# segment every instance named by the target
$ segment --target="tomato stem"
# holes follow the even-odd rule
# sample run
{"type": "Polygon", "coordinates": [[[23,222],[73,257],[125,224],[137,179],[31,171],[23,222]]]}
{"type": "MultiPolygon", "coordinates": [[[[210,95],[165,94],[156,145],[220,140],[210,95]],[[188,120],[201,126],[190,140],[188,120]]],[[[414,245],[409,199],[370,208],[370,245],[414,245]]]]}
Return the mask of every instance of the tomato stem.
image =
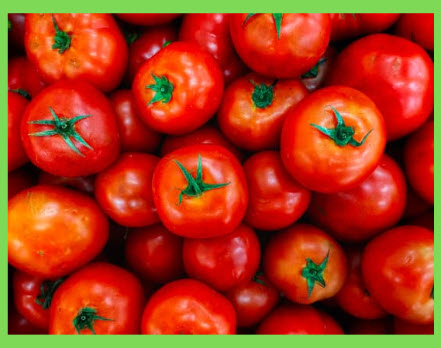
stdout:
{"type": "Polygon", "coordinates": [[[260,84],[256,84],[254,81],[250,80],[249,81],[254,87],[254,89],[252,93],[252,100],[255,106],[262,109],[272,104],[274,95],[274,87],[277,82],[277,80],[274,81],[271,85],[267,85],[264,83],[260,84]]]}
{"type": "Polygon", "coordinates": [[[321,58],[316,65],[307,72],[300,76],[304,79],[309,78],[314,78],[318,76],[319,67],[325,62],[327,61],[327,58],[321,58]]]}
{"type": "Polygon", "coordinates": [[[88,328],[95,336],[96,332],[94,330],[93,325],[95,321],[95,320],[112,321],[114,320],[112,319],[106,318],[96,315],[97,311],[96,309],[88,307],[83,307],[85,308],[82,308],[74,319],[73,324],[78,334],[81,334],[81,330],[88,328]]]}
{"type": "Polygon", "coordinates": [[[31,96],[26,90],[18,88],[19,89],[9,89],[10,92],[13,92],[19,94],[29,100],[31,100],[31,96]]]}
{"type": "Polygon", "coordinates": [[[153,98],[149,101],[148,105],[160,101],[167,104],[171,100],[174,88],[173,84],[168,80],[166,76],[157,77],[153,72],[151,74],[155,82],[154,84],[149,84],[144,88],[151,89],[156,92],[153,98]]]}
{"type": "Polygon", "coordinates": [[[71,39],[70,35],[66,32],[60,30],[53,14],[52,15],[52,19],[53,25],[55,30],[54,43],[52,46],[53,49],[58,49],[58,53],[60,54],[64,53],[67,49],[69,49],[71,43],[71,39]]]}
{"type": "Polygon", "coordinates": [[[323,277],[323,273],[326,267],[329,257],[330,250],[327,254],[323,261],[318,265],[313,262],[310,258],[306,258],[306,266],[302,270],[302,276],[306,279],[308,290],[308,298],[310,298],[316,282],[322,287],[326,287],[325,281],[323,277]]]}
{"type": "Polygon", "coordinates": [[[43,281],[40,287],[40,293],[37,297],[36,299],[36,303],[42,306],[43,309],[48,309],[50,306],[54,292],[61,284],[65,279],[65,277],[62,277],[55,281],[49,281],[51,280],[43,281]]]}

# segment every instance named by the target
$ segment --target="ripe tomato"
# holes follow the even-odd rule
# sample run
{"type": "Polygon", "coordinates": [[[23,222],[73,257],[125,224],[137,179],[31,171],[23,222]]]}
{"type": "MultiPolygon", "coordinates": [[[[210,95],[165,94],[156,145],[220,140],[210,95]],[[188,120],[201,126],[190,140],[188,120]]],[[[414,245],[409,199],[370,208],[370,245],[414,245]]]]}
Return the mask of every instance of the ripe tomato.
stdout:
{"type": "Polygon", "coordinates": [[[298,184],[289,174],[284,167],[278,152],[272,151],[266,151],[255,154],[248,158],[244,165],[244,169],[247,180],[249,192],[249,202],[245,218],[245,222],[251,226],[261,230],[277,230],[287,227],[297,221],[305,212],[310,202],[311,195],[310,191],[298,184]]]}
{"type": "Polygon", "coordinates": [[[69,189],[56,186],[39,185],[22,191],[9,200],[8,205],[8,262],[15,267],[24,272],[47,279],[53,279],[63,276],[88,263],[103,249],[108,237],[108,221],[95,202],[87,196],[69,189]]]}
{"type": "Polygon", "coordinates": [[[257,270],[260,262],[260,248],[259,241],[254,231],[247,226],[242,224],[229,234],[217,237],[202,239],[185,239],[183,246],[183,260],[186,273],[191,277],[202,281],[218,291],[226,291],[250,281],[257,270]]]}
{"type": "Polygon", "coordinates": [[[235,49],[244,62],[254,71],[263,75],[276,78],[295,78],[306,72],[316,64],[324,53],[328,45],[331,28],[329,14],[302,14],[292,13],[290,14],[232,14],[230,20],[230,32],[235,49]]]}
{"type": "Polygon", "coordinates": [[[19,93],[8,91],[8,172],[12,171],[16,169],[27,162],[28,162],[28,158],[23,147],[20,135],[20,123],[26,108],[29,103],[27,99],[19,93]]]}
{"type": "Polygon", "coordinates": [[[88,83],[77,80],[75,81],[62,81],[53,84],[40,93],[32,100],[22,118],[21,125],[21,136],[24,147],[29,158],[35,165],[45,171],[54,175],[69,177],[90,175],[101,171],[113,162],[119,154],[120,146],[116,117],[109,102],[103,94],[88,83]]]}
{"type": "Polygon", "coordinates": [[[318,228],[305,224],[297,224],[273,236],[266,247],[263,257],[263,264],[265,274],[272,284],[277,288],[290,300],[297,303],[308,304],[334,296],[341,288],[345,282],[347,271],[347,261],[343,248],[327,234],[318,228]]]}
{"type": "Polygon", "coordinates": [[[324,82],[329,74],[333,63],[336,59],[337,53],[336,49],[332,46],[328,46],[327,50],[325,52],[316,65],[307,72],[301,75],[301,81],[305,86],[309,92],[314,91],[321,87],[324,82]]]}
{"type": "Polygon", "coordinates": [[[37,327],[32,324],[13,309],[11,307],[8,312],[8,335],[34,335],[47,334],[47,329],[42,329],[37,327]]]}
{"type": "Polygon", "coordinates": [[[66,177],[55,176],[46,172],[42,171],[38,178],[38,184],[43,185],[59,185],[78,190],[93,196],[94,190],[94,183],[95,177],[93,176],[66,177]]]}
{"type": "Polygon", "coordinates": [[[279,81],[262,77],[253,73],[237,79],[226,88],[222,102],[217,114],[217,119],[220,128],[224,135],[237,146],[246,150],[255,151],[277,148],[280,142],[280,136],[283,123],[288,112],[301,100],[307,95],[307,91],[303,84],[297,79],[279,81]]]}
{"type": "Polygon", "coordinates": [[[169,134],[181,134],[191,132],[203,125],[213,116],[221,102],[223,90],[223,81],[222,72],[213,57],[194,44],[183,42],[176,42],[170,44],[144,63],[137,73],[133,82],[133,94],[141,117],[146,124],[157,131],[169,134]]]}
{"type": "Polygon", "coordinates": [[[395,317],[394,320],[393,327],[394,325],[394,332],[395,334],[406,335],[433,335],[434,333],[434,324],[432,323],[430,324],[420,325],[407,321],[403,320],[399,318],[395,317]]]}
{"type": "Polygon", "coordinates": [[[163,157],[155,169],[152,183],[153,187],[154,202],[160,219],[167,229],[176,234],[191,238],[207,238],[229,234],[235,230],[244,217],[248,201],[248,191],[244,172],[237,158],[223,147],[215,145],[195,145],[179,149],[163,157]]]}
{"type": "Polygon", "coordinates": [[[8,60],[8,89],[10,90],[19,91],[23,95],[32,97],[39,93],[46,85],[46,83],[42,81],[35,67],[30,63],[26,57],[16,57],[8,60]]]}
{"type": "Polygon", "coordinates": [[[398,35],[406,38],[410,40],[415,42],[424,48],[433,52],[434,48],[434,13],[406,13],[402,14],[395,27],[394,33],[398,35]]]}
{"type": "Polygon", "coordinates": [[[71,275],[56,291],[51,304],[49,323],[49,334],[138,334],[140,330],[140,322],[143,306],[145,302],[142,285],[136,277],[120,267],[105,262],[99,262],[90,264],[71,275]]]}
{"type": "Polygon", "coordinates": [[[427,53],[419,46],[403,38],[385,34],[374,34],[357,40],[344,49],[337,58],[329,77],[329,84],[348,86],[359,90],[371,98],[383,115],[386,124],[388,140],[394,140],[410,133],[422,125],[428,118],[433,110],[434,94],[434,71],[433,62],[427,53]]]}
{"type": "Polygon", "coordinates": [[[415,323],[428,324],[433,322],[434,314],[434,301],[433,297],[434,281],[434,235],[431,231],[421,227],[413,226],[401,226],[386,231],[369,242],[365,249],[362,260],[362,275],[367,289],[383,308],[390,313],[398,317],[415,323]]]}
{"type": "Polygon", "coordinates": [[[182,15],[175,13],[119,13],[115,15],[122,20],[129,23],[137,25],[142,25],[153,26],[167,23],[182,15]]]}
{"type": "Polygon", "coordinates": [[[336,86],[321,89],[311,94],[301,101],[288,115],[283,126],[281,138],[281,157],[286,168],[293,178],[308,189],[324,193],[332,193],[350,189],[357,186],[373,172],[381,158],[385,149],[386,138],[384,121],[381,114],[372,101],[362,93],[352,88],[336,86]]]}
{"type": "Polygon", "coordinates": [[[142,317],[141,328],[141,334],[195,334],[199,335],[214,334],[235,334],[236,326],[236,313],[231,303],[222,295],[203,283],[192,279],[182,279],[167,284],[152,295],[146,306],[142,317]]]}
{"type": "Polygon", "coordinates": [[[22,167],[18,169],[8,173],[8,200],[22,190],[35,185],[36,181],[35,175],[28,168],[22,167]]]}
{"type": "Polygon", "coordinates": [[[8,51],[16,52],[16,51],[20,52],[24,51],[25,22],[25,14],[21,13],[8,13],[8,51]]]}
{"type": "Polygon", "coordinates": [[[406,201],[406,182],[403,172],[396,162],[386,155],[383,156],[374,172],[357,187],[350,190],[329,194],[313,193],[311,203],[309,207],[309,214],[313,220],[328,231],[335,239],[351,242],[358,242],[366,240],[379,233],[397,224],[404,212],[406,201]]]}
{"type": "Polygon", "coordinates": [[[140,227],[155,224],[159,221],[153,201],[152,185],[151,184],[154,170],[160,159],[153,155],[141,153],[123,153],[115,163],[98,174],[95,181],[95,197],[100,206],[109,217],[120,225],[131,227],[140,227]]]}
{"type": "Polygon", "coordinates": [[[128,267],[141,277],[153,283],[167,283],[181,277],[184,271],[182,255],[182,250],[183,238],[169,232],[166,228],[159,224],[153,226],[138,228],[133,230],[128,233],[125,244],[125,259],[128,267]]]}
{"type": "Polygon", "coordinates": [[[66,78],[70,79],[79,78],[92,84],[103,91],[109,91],[117,87],[121,81],[127,65],[128,49],[124,38],[111,14],[63,13],[57,14],[26,14],[25,46],[28,59],[36,66],[43,80],[50,83],[66,78]]]}

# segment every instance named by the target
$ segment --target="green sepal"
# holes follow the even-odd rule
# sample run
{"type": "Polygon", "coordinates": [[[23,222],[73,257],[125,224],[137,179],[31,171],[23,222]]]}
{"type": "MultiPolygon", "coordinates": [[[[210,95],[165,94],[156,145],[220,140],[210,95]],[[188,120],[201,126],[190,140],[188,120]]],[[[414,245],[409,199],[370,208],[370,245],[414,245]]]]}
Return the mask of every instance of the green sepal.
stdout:
{"type": "Polygon", "coordinates": [[[261,278],[258,278],[262,276],[265,274],[261,271],[257,271],[259,272],[256,272],[252,279],[255,282],[264,286],[268,287],[268,283],[267,285],[261,278]]]}
{"type": "Polygon", "coordinates": [[[149,101],[148,105],[160,101],[167,104],[171,100],[174,88],[173,84],[168,80],[166,76],[159,77],[152,73],[151,75],[156,83],[147,85],[145,88],[151,89],[156,92],[153,98],[149,101]]]}
{"type": "Polygon", "coordinates": [[[36,303],[42,306],[43,309],[48,309],[50,306],[54,292],[61,284],[65,279],[65,276],[54,281],[46,280],[48,281],[43,281],[40,287],[40,293],[36,298],[36,303]]]}
{"type": "Polygon", "coordinates": [[[97,311],[96,309],[88,307],[84,307],[78,312],[77,316],[73,319],[73,324],[78,334],[81,334],[81,330],[88,328],[95,336],[96,333],[93,327],[95,320],[112,321],[114,320],[112,319],[106,318],[96,315],[97,311]]]}
{"type": "Polygon", "coordinates": [[[9,18],[8,20],[8,31],[9,33],[12,29],[12,22],[9,18]]]}
{"type": "Polygon", "coordinates": [[[163,43],[165,44],[162,45],[162,48],[164,48],[171,44],[173,42],[171,41],[167,41],[163,43]]]}
{"type": "Polygon", "coordinates": [[[319,67],[325,62],[326,62],[327,58],[321,58],[317,64],[307,72],[300,76],[304,79],[309,78],[314,78],[318,76],[319,67]]]}
{"type": "Polygon", "coordinates": [[[323,277],[323,273],[325,269],[328,262],[330,252],[329,249],[327,254],[323,261],[318,265],[313,262],[310,258],[306,258],[306,266],[302,270],[302,275],[306,280],[308,292],[308,297],[309,299],[316,283],[320,286],[324,288],[326,286],[325,281],[323,277]]]}
{"type": "Polygon", "coordinates": [[[278,80],[275,80],[271,85],[267,85],[264,83],[260,84],[256,84],[254,81],[250,80],[249,81],[254,87],[251,97],[254,104],[257,108],[261,108],[262,109],[272,104],[274,95],[273,90],[274,92],[274,87],[276,84],[278,80]]]}
{"type": "Polygon", "coordinates": [[[26,90],[18,88],[19,89],[9,89],[10,92],[13,92],[19,94],[28,100],[31,100],[31,96],[26,90]]]}
{"type": "Polygon", "coordinates": [[[55,30],[54,43],[52,46],[53,49],[58,49],[58,53],[60,54],[64,53],[67,49],[69,49],[71,42],[71,38],[69,34],[61,30],[60,30],[53,14],[52,15],[52,22],[55,30]]]}
{"type": "MultiPolygon", "coordinates": [[[[280,39],[280,32],[283,16],[283,14],[281,13],[273,13],[272,16],[274,20],[277,34],[277,38],[280,39]]],[[[246,23],[247,23],[249,19],[253,17],[257,13],[248,13],[246,17],[242,24],[243,27],[246,23]]]]}

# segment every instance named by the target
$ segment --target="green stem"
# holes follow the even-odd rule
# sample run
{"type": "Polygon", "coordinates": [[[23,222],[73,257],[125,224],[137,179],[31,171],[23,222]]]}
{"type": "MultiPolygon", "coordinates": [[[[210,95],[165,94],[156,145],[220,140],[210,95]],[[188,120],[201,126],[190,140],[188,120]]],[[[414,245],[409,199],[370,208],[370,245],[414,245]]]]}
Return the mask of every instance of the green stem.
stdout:
{"type": "Polygon", "coordinates": [[[323,277],[324,270],[326,269],[327,262],[328,262],[330,250],[327,254],[323,261],[319,264],[315,264],[310,258],[306,258],[306,266],[302,270],[302,276],[306,279],[308,291],[308,297],[309,299],[316,283],[320,286],[325,287],[326,286],[325,281],[323,277]]]}
{"type": "Polygon", "coordinates": [[[48,309],[50,306],[54,292],[61,284],[65,279],[65,277],[64,277],[54,281],[43,281],[40,287],[40,293],[37,297],[36,299],[36,303],[42,306],[43,309],[48,309]]]}
{"type": "Polygon", "coordinates": [[[262,109],[272,104],[274,96],[274,87],[277,82],[277,80],[274,81],[271,85],[267,85],[264,83],[260,84],[256,84],[254,81],[250,80],[249,81],[254,87],[251,98],[255,106],[262,109]]]}
{"type": "Polygon", "coordinates": [[[66,32],[60,30],[53,14],[52,15],[52,22],[55,30],[54,43],[52,46],[53,49],[58,49],[58,53],[60,54],[64,53],[67,49],[69,49],[71,43],[71,39],[70,35],[66,32]]]}
{"type": "Polygon", "coordinates": [[[97,311],[96,309],[88,307],[83,307],[85,308],[82,308],[74,319],[73,324],[78,334],[81,334],[81,330],[88,328],[95,336],[96,333],[93,326],[95,321],[95,320],[112,321],[114,320],[112,319],[106,318],[96,315],[97,311]]]}
{"type": "Polygon", "coordinates": [[[160,101],[167,104],[171,100],[174,88],[173,84],[168,80],[166,76],[159,77],[152,73],[151,74],[155,82],[154,84],[150,84],[145,87],[152,90],[155,92],[154,97],[149,101],[148,105],[160,101]]]}

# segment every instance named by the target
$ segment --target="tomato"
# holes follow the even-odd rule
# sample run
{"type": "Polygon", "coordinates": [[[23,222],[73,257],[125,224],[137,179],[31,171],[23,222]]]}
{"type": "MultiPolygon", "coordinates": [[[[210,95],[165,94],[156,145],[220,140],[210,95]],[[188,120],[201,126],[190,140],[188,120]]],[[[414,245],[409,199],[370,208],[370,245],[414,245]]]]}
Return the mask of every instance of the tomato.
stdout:
{"type": "Polygon", "coordinates": [[[388,141],[405,136],[420,127],[428,118],[433,110],[434,96],[434,71],[433,62],[427,53],[419,46],[403,38],[385,34],[374,34],[357,40],[344,49],[337,58],[329,77],[329,84],[348,86],[359,90],[371,98],[383,115],[386,124],[388,141]]]}
{"type": "Polygon", "coordinates": [[[281,157],[286,168],[293,178],[305,187],[314,191],[325,193],[333,193],[353,188],[361,184],[376,168],[384,152],[386,140],[384,121],[381,114],[372,101],[362,93],[352,88],[337,86],[332,86],[318,90],[304,98],[287,116],[282,130],[281,141],[281,157]]]}
{"type": "Polygon", "coordinates": [[[248,191],[244,172],[239,162],[234,155],[224,148],[216,145],[195,145],[179,149],[163,157],[156,168],[153,177],[153,198],[159,217],[167,229],[176,234],[191,238],[209,238],[229,234],[235,230],[244,217],[248,201],[248,191]]]}
{"type": "Polygon", "coordinates": [[[321,229],[308,224],[296,224],[273,236],[267,245],[263,255],[264,272],[270,282],[290,300],[297,303],[308,304],[334,296],[342,287],[345,281],[347,272],[347,262],[345,254],[340,245],[321,229]]]}
{"type": "Polygon", "coordinates": [[[245,218],[245,222],[251,226],[261,230],[277,230],[287,227],[297,221],[305,212],[310,202],[311,195],[310,191],[298,184],[289,174],[284,167],[278,152],[272,151],[266,151],[255,154],[248,158],[244,165],[244,169],[247,180],[249,192],[249,202],[245,218]]]}
{"type": "Polygon", "coordinates": [[[183,42],[174,42],[164,48],[143,64],[137,73],[133,82],[132,91],[142,120],[153,129],[160,132],[170,134],[181,134],[194,131],[205,123],[213,116],[221,102],[223,90],[223,81],[222,72],[213,57],[194,44],[183,42]]]}
{"type": "Polygon", "coordinates": [[[315,66],[305,73],[301,75],[301,81],[305,86],[309,92],[314,91],[321,87],[324,82],[329,74],[333,63],[336,58],[337,54],[336,50],[333,46],[329,46],[325,52],[315,66]]]}
{"type": "Polygon", "coordinates": [[[398,35],[406,38],[410,40],[415,42],[424,48],[433,52],[434,48],[434,13],[406,13],[402,14],[395,27],[394,33],[398,35]]]}
{"type": "Polygon", "coordinates": [[[226,235],[211,238],[199,239],[185,239],[183,246],[183,260],[186,273],[191,277],[202,281],[218,291],[226,291],[250,281],[257,270],[260,262],[260,248],[259,241],[254,231],[247,226],[242,224],[236,230],[226,235]]]}
{"type": "Polygon", "coordinates": [[[199,335],[216,334],[234,334],[236,329],[236,316],[235,311],[231,303],[222,295],[203,283],[199,281],[191,279],[182,279],[167,284],[155,292],[147,303],[142,317],[141,328],[141,334],[195,334],[199,335]]]}
{"type": "Polygon", "coordinates": [[[13,309],[10,308],[8,312],[8,335],[34,335],[47,334],[47,330],[39,328],[31,324],[28,320],[23,317],[13,309]]]}
{"type": "Polygon", "coordinates": [[[404,152],[405,171],[410,184],[419,195],[428,202],[432,204],[434,203],[434,121],[429,121],[409,137],[406,142],[404,152]]]}
{"type": "Polygon", "coordinates": [[[401,226],[386,231],[369,242],[365,249],[362,260],[362,272],[366,287],[369,292],[386,311],[398,317],[415,323],[426,324],[432,323],[434,318],[434,301],[433,297],[434,281],[434,235],[431,231],[421,227],[413,226],[401,226]]]}
{"type": "Polygon", "coordinates": [[[406,182],[403,172],[396,162],[386,155],[383,156],[374,172],[357,187],[350,190],[329,194],[313,193],[311,203],[309,207],[309,214],[314,222],[326,229],[334,237],[339,240],[353,242],[358,242],[366,240],[379,233],[397,224],[404,212],[406,201],[406,182]]]}
{"type": "Polygon", "coordinates": [[[230,20],[230,32],[235,49],[245,64],[254,71],[263,75],[275,78],[295,78],[306,72],[316,64],[324,53],[328,45],[331,28],[329,14],[302,14],[292,13],[290,14],[232,14],[230,20]]]}
{"type": "Polygon", "coordinates": [[[128,50],[126,42],[115,21],[110,14],[94,13],[61,13],[57,14],[26,14],[25,45],[27,56],[32,63],[36,66],[43,80],[50,83],[66,78],[70,79],[79,78],[92,84],[101,90],[107,92],[117,87],[121,81],[126,68],[128,56],[128,50]]]}
{"type": "Polygon", "coordinates": [[[111,264],[102,262],[90,264],[71,275],[56,291],[51,304],[49,323],[49,334],[138,334],[140,330],[140,322],[144,300],[144,291],[138,279],[126,270],[111,264]]]}
{"type": "Polygon", "coordinates": [[[392,324],[390,318],[374,319],[366,320],[368,319],[355,319],[351,318],[349,327],[346,334],[357,335],[384,335],[392,333],[392,324]]]}
{"type": "Polygon", "coordinates": [[[128,233],[125,244],[125,259],[128,267],[142,278],[154,283],[167,283],[173,280],[180,278],[183,274],[184,269],[183,265],[182,252],[183,239],[169,232],[166,228],[159,224],[153,226],[138,228],[133,230],[128,233]]]}
{"type": "Polygon", "coordinates": [[[46,88],[46,83],[42,81],[35,67],[30,63],[26,57],[16,57],[8,60],[8,89],[10,90],[19,91],[27,97],[28,95],[32,97],[39,93],[45,86],[46,88]]]}
{"type": "Polygon", "coordinates": [[[152,26],[167,23],[182,15],[175,13],[119,13],[115,15],[122,20],[129,23],[137,25],[145,25],[152,26]]]}
{"type": "Polygon", "coordinates": [[[46,172],[42,171],[38,178],[38,184],[47,185],[59,185],[78,190],[93,196],[94,190],[94,183],[95,177],[93,176],[68,177],[55,176],[46,172]]]}
{"type": "Polygon", "coordinates": [[[97,201],[108,216],[120,225],[131,227],[140,227],[155,224],[159,221],[153,201],[153,196],[151,184],[154,170],[159,161],[158,157],[149,154],[137,153],[123,153],[114,164],[98,174],[95,181],[95,196],[97,201]]]}
{"type": "Polygon", "coordinates": [[[18,169],[8,173],[8,200],[22,190],[23,190],[36,184],[36,178],[34,174],[27,168],[22,167],[18,169]]]}
{"type": "Polygon", "coordinates": [[[229,20],[231,15],[226,13],[189,13],[184,15],[180,29],[179,38],[182,41],[187,41],[196,43],[203,49],[212,55],[216,59],[223,71],[225,83],[227,85],[246,72],[247,68],[237,55],[232,44],[229,28],[229,20]]]}
{"type": "Polygon", "coordinates": [[[430,230],[434,231],[434,212],[433,210],[425,213],[421,215],[408,220],[407,219],[407,224],[412,225],[420,226],[430,230]]]}
{"type": "Polygon", "coordinates": [[[394,332],[395,334],[408,335],[410,334],[415,335],[433,335],[434,333],[434,323],[422,325],[415,324],[411,322],[406,321],[399,318],[394,318],[394,322],[393,324],[394,328],[394,332]]]}
{"type": "Polygon", "coordinates": [[[8,172],[13,171],[27,162],[28,162],[28,158],[23,147],[20,135],[20,125],[23,114],[29,103],[27,99],[19,93],[8,91],[8,172]]]}
{"type": "Polygon", "coordinates": [[[69,81],[65,80],[53,84],[33,98],[22,118],[21,125],[21,136],[24,147],[29,158],[36,166],[49,173],[55,175],[68,177],[77,176],[86,176],[101,171],[113,162],[119,154],[120,144],[116,119],[111,105],[105,96],[91,85],[82,81],[69,81]]]}
{"type": "Polygon", "coordinates": [[[235,145],[246,150],[255,151],[278,148],[283,123],[288,111],[307,95],[307,90],[298,79],[280,81],[262,77],[253,73],[237,79],[226,88],[222,102],[217,114],[217,121],[222,132],[235,145]]]}
{"type": "Polygon", "coordinates": [[[95,202],[85,195],[63,187],[39,185],[22,191],[9,200],[8,205],[8,261],[11,265],[24,272],[47,279],[53,279],[68,274],[92,260],[103,249],[108,237],[108,221],[95,202]]]}
{"type": "Polygon", "coordinates": [[[24,47],[25,25],[25,14],[21,13],[8,13],[8,45],[9,51],[20,51],[18,52],[24,51],[24,47]]]}

